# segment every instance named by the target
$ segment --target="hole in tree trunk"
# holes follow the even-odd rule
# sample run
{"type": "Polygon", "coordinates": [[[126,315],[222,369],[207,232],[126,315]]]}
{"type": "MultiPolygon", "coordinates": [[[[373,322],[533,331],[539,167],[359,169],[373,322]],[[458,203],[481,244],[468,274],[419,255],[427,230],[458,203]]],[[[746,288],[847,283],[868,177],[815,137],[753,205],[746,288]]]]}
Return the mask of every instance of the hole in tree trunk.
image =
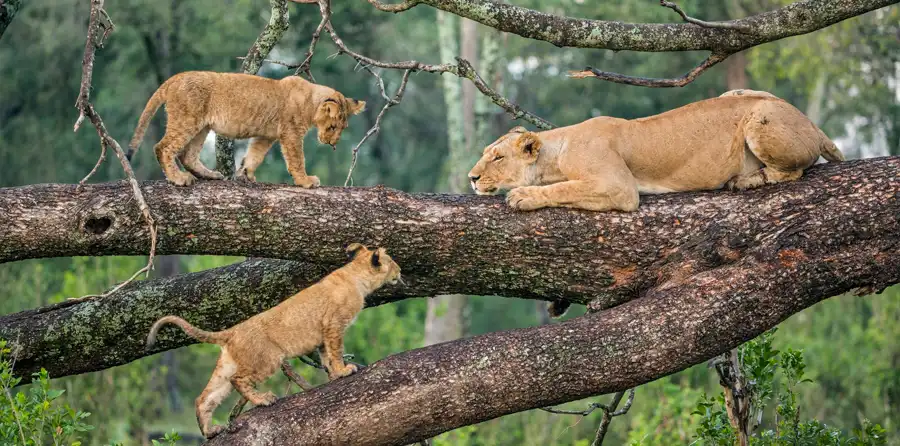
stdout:
{"type": "Polygon", "coordinates": [[[86,232],[93,234],[98,235],[102,234],[108,230],[111,226],[113,222],[112,218],[105,216],[100,217],[91,217],[86,220],[83,227],[86,232]]]}

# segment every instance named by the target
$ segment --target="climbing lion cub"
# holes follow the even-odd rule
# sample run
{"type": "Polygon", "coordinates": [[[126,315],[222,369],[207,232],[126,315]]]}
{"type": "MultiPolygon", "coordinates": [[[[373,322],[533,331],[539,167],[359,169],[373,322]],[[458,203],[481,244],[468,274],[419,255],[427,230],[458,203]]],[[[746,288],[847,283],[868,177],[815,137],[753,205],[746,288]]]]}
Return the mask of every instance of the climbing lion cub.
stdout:
{"type": "Polygon", "coordinates": [[[210,381],[195,402],[198,423],[204,436],[211,438],[224,430],[223,426],[211,426],[211,418],[215,409],[230,393],[233,385],[242,396],[255,405],[270,405],[277,397],[271,393],[262,394],[254,389],[254,385],[271,376],[284,360],[309,353],[321,346],[325,348],[320,356],[331,380],[352,374],[357,370],[355,365],[343,363],[343,333],[363,308],[365,297],[387,283],[394,284],[402,281],[400,268],[382,247],[372,251],[357,242],[346,248],[353,256],[352,261],[276,306],[223,331],[209,332],[197,328],[177,316],[166,316],[158,320],[151,328],[147,341],[148,348],[154,344],[160,328],[166,324],[175,324],[196,340],[221,346],[221,353],[210,381]]]}
{"type": "Polygon", "coordinates": [[[533,210],[546,207],[567,207],[598,211],[612,210],[633,211],[638,208],[639,195],[727,188],[733,190],[751,189],[767,184],[797,180],[821,156],[831,162],[845,160],[835,144],[800,111],[785,101],[766,92],[747,90],[732,90],[718,97],[697,102],[654,116],[631,120],[600,116],[574,125],[535,133],[518,126],[484,149],[483,156],[468,174],[473,188],[480,195],[494,194],[503,189],[509,189],[506,200],[511,207],[521,210],[533,210]]]}
{"type": "Polygon", "coordinates": [[[210,129],[220,135],[236,139],[252,138],[238,175],[243,179],[255,181],[254,173],[275,141],[280,141],[287,168],[296,185],[308,188],[319,186],[319,178],[306,174],[303,147],[303,138],[313,126],[317,127],[317,135],[320,143],[334,146],[340,139],[343,129],[347,127],[349,117],[365,110],[365,102],[347,98],[334,89],[309,82],[297,76],[291,76],[278,80],[248,74],[190,71],[174,75],[160,86],[150,99],[139,119],[127,156],[129,161],[138,148],[151,119],[161,105],[165,103],[168,116],[165,136],[155,147],[157,158],[168,180],[177,186],[191,185],[197,177],[214,180],[223,179],[223,175],[204,166],[198,157],[210,129]],[[182,172],[175,163],[176,156],[188,172],[182,172]]]}

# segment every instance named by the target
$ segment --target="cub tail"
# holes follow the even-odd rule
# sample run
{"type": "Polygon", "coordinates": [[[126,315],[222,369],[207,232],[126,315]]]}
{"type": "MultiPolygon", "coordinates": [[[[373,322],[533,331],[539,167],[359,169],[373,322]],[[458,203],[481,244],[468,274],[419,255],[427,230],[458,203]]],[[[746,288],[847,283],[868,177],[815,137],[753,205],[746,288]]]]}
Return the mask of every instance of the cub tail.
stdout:
{"type": "Polygon", "coordinates": [[[140,145],[146,130],[152,118],[160,107],[166,102],[166,98],[167,82],[158,88],[151,97],[145,107],[140,117],[128,150],[125,157],[130,161],[140,145]]]}
{"type": "Polygon", "coordinates": [[[176,325],[182,329],[187,335],[203,343],[210,343],[219,345],[223,345],[229,338],[227,331],[215,332],[206,331],[195,327],[180,317],[170,315],[159,319],[151,328],[146,343],[147,350],[155,344],[157,335],[161,327],[167,324],[171,324],[176,325]]]}

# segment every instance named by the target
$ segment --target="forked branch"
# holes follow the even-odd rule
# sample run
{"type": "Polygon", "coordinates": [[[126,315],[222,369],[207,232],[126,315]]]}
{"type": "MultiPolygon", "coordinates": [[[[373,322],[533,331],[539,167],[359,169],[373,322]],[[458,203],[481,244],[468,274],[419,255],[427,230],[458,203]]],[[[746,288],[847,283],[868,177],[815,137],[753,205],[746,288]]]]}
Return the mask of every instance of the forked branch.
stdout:
{"type": "Polygon", "coordinates": [[[104,297],[114,293],[133,281],[136,277],[143,273],[148,277],[153,265],[157,241],[157,228],[146,201],[129,162],[126,158],[123,150],[117,141],[109,135],[101,118],[94,108],[90,101],[90,93],[95,56],[95,50],[102,47],[105,40],[114,29],[114,25],[108,15],[103,9],[103,0],[92,0],[87,34],[82,64],[82,77],[79,94],[76,104],[79,114],[73,130],[77,132],[85,117],[89,119],[97,131],[101,144],[101,154],[93,169],[79,183],[80,189],[96,171],[105,159],[107,148],[111,147],[122,165],[133,194],[142,215],[147,224],[151,241],[148,261],[146,265],[135,273],[128,279],[104,294],[84,296],[78,299],[97,297],[104,297]]]}
{"type": "Polygon", "coordinates": [[[656,78],[637,77],[599,70],[590,66],[581,71],[571,71],[568,77],[577,78],[583,78],[592,77],[602,80],[622,84],[638,86],[664,88],[669,87],[682,87],[692,82],[701,74],[708,69],[726,59],[731,54],[718,54],[714,53],[709,56],[699,65],[681,77],[664,79],[656,78]]]}

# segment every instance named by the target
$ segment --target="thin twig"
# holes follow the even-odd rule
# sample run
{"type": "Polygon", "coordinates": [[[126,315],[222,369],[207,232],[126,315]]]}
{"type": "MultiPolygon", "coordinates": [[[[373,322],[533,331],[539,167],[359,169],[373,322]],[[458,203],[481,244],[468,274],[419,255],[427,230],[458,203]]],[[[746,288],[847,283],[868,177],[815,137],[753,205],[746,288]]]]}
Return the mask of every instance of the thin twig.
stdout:
{"type": "MultiPolygon", "coordinates": [[[[523,119],[542,129],[549,129],[555,126],[538,116],[524,110],[489,87],[468,62],[458,59],[460,65],[446,64],[426,64],[413,60],[398,62],[387,62],[376,60],[350,50],[334,30],[329,18],[324,27],[341,53],[351,56],[361,65],[380,68],[419,71],[434,73],[450,73],[469,80],[473,82],[478,90],[492,99],[494,103],[505,110],[516,119],[523,119]]],[[[320,10],[325,10],[326,6],[330,12],[330,0],[319,0],[320,10]]]]}
{"type": "Polygon", "coordinates": [[[296,68],[295,75],[300,75],[305,73],[311,82],[316,82],[311,72],[311,61],[315,51],[315,48],[320,38],[322,32],[326,25],[330,22],[331,14],[330,2],[325,2],[313,1],[318,4],[320,9],[321,21],[312,35],[310,45],[303,62],[296,68]]]}
{"type": "Polygon", "coordinates": [[[744,24],[731,23],[725,22],[709,22],[689,17],[676,3],[664,0],[660,0],[660,5],[673,10],[681,16],[684,21],[690,23],[707,28],[732,29],[744,34],[752,34],[752,31],[750,27],[744,24]]]}
{"type": "Polygon", "coordinates": [[[75,105],[79,112],[73,131],[77,131],[86,116],[96,129],[101,143],[101,153],[100,158],[93,169],[78,185],[83,185],[97,169],[105,158],[106,150],[111,147],[122,165],[141,213],[148,226],[151,239],[151,245],[147,264],[128,279],[105,294],[85,296],[71,300],[78,300],[96,297],[105,297],[117,291],[133,281],[139,275],[145,272],[148,278],[153,266],[157,240],[157,227],[130,164],[126,158],[123,150],[117,141],[109,135],[101,118],[94,108],[90,101],[90,93],[95,55],[95,50],[102,46],[103,42],[114,27],[108,15],[103,9],[103,0],[92,0],[87,34],[82,64],[82,77],[79,95],[75,105]],[[105,29],[103,35],[97,38],[101,28],[105,29]],[[101,16],[106,18],[108,25],[101,22],[101,16]]]}
{"type": "Polygon", "coordinates": [[[692,82],[702,73],[713,66],[721,62],[731,55],[730,53],[711,53],[703,62],[681,77],[664,79],[660,78],[651,78],[631,76],[599,70],[591,67],[587,67],[581,71],[569,71],[568,76],[574,78],[586,78],[591,77],[606,81],[622,84],[638,86],[664,88],[673,87],[682,87],[692,82]]]}
{"type": "Polygon", "coordinates": [[[594,440],[591,446],[600,446],[604,439],[611,421],[613,417],[624,415],[629,411],[633,403],[635,394],[635,390],[630,388],[628,398],[624,406],[620,409],[616,410],[625,393],[624,391],[615,393],[609,404],[595,403],[591,403],[586,410],[577,411],[558,409],[550,407],[540,408],[540,409],[550,413],[568,415],[579,415],[582,417],[586,417],[598,409],[603,410],[603,415],[594,440]]]}
{"type": "Polygon", "coordinates": [[[386,4],[382,3],[377,0],[368,0],[376,9],[387,12],[391,12],[396,13],[402,12],[412,8],[418,5],[420,1],[414,0],[407,0],[401,3],[397,4],[386,4]]]}
{"type": "Polygon", "coordinates": [[[386,112],[389,108],[400,103],[406,88],[411,71],[408,69],[404,71],[401,82],[393,98],[387,97],[383,80],[378,74],[366,66],[365,69],[378,79],[382,97],[387,101],[377,116],[373,127],[369,129],[353,150],[352,155],[352,160],[344,186],[346,187],[352,183],[352,174],[358,159],[358,154],[360,147],[367,139],[380,131],[381,120],[386,112]]]}
{"type": "MultiPolygon", "coordinates": [[[[23,445],[27,444],[27,443],[22,424],[14,401],[11,394],[9,386],[4,386],[5,393],[9,401],[11,409],[13,413],[22,439],[23,445]]],[[[10,367],[10,371],[14,370],[15,364],[19,350],[19,338],[17,337],[16,343],[16,347],[13,352],[13,358],[10,367]]],[[[9,350],[13,350],[12,348],[9,350]]]]}

